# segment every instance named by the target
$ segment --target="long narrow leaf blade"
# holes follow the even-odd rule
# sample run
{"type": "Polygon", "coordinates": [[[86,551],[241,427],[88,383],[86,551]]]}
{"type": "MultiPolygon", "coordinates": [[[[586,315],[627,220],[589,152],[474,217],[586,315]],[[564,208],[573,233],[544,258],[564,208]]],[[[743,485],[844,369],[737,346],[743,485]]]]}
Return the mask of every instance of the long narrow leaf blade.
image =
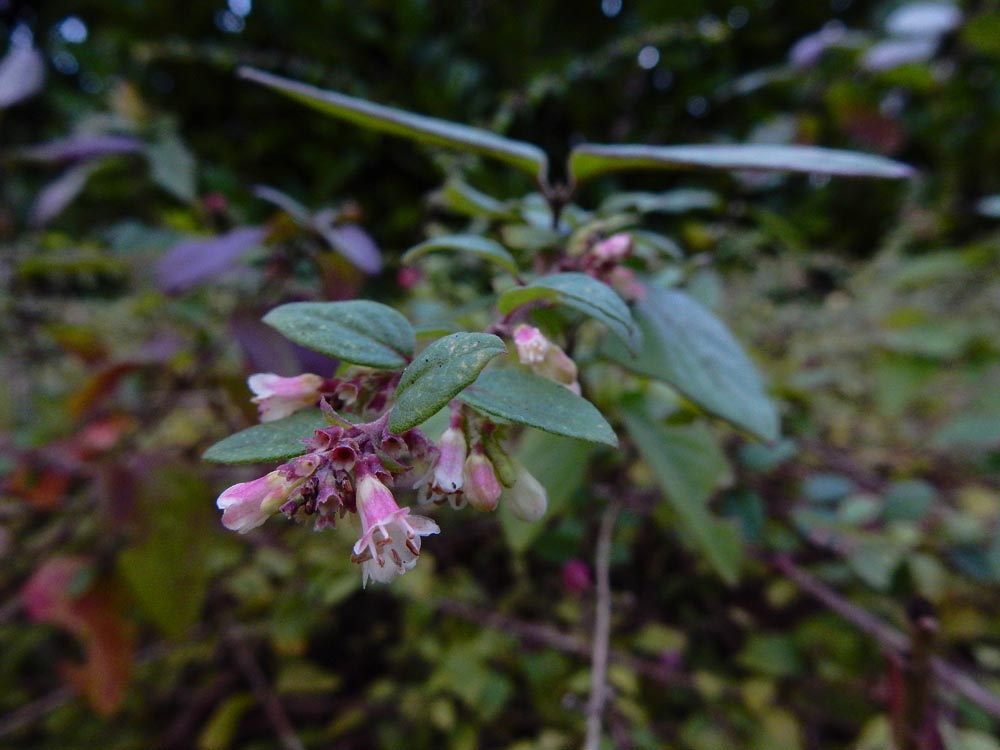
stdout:
{"type": "Polygon", "coordinates": [[[663,146],[583,144],[573,149],[569,159],[569,171],[576,184],[610,172],[643,169],[703,169],[784,171],[853,177],[910,178],[916,173],[910,166],[878,155],[812,146],[753,144],[714,144],[663,146]]]}
{"type": "Polygon", "coordinates": [[[294,81],[249,67],[241,67],[237,73],[243,78],[264,85],[326,113],[365,128],[388,133],[424,143],[469,151],[502,161],[531,174],[541,181],[546,179],[548,167],[546,153],[532,144],[505,138],[489,131],[408,112],[294,81]]]}

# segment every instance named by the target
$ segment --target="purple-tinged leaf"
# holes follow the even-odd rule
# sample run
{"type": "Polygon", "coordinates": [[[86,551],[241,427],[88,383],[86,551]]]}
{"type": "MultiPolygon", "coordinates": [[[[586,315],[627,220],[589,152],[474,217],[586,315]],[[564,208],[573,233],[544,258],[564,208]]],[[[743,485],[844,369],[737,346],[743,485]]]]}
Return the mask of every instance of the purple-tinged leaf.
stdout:
{"type": "Polygon", "coordinates": [[[897,8],[886,19],[885,27],[888,33],[898,37],[910,37],[937,38],[953,30],[962,22],[962,12],[955,4],[948,2],[913,2],[897,8]]]}
{"type": "Polygon", "coordinates": [[[84,161],[99,157],[135,153],[141,151],[143,147],[142,142],[130,136],[107,134],[88,134],[69,137],[22,149],[15,154],[19,158],[32,161],[49,162],[84,161]]]}
{"type": "Polygon", "coordinates": [[[155,271],[157,286],[166,293],[178,293],[223,274],[246,253],[260,245],[266,234],[262,227],[240,227],[220,236],[185,240],[171,248],[157,263],[155,271]]]}
{"type": "Polygon", "coordinates": [[[11,47],[5,56],[0,61],[0,109],[8,107],[35,94],[42,88],[45,77],[45,64],[41,53],[33,47],[27,45],[19,44],[11,47]]]}
{"type": "Polygon", "coordinates": [[[44,225],[64,211],[67,206],[76,198],[83,189],[91,174],[98,165],[97,161],[73,167],[48,184],[36,197],[30,212],[29,220],[30,226],[39,227],[44,225]]]}
{"type": "Polygon", "coordinates": [[[878,43],[868,49],[862,59],[861,64],[864,69],[875,72],[887,71],[906,64],[923,62],[929,60],[933,55],[938,45],[936,38],[914,37],[903,39],[892,39],[878,43]]]}
{"type": "Polygon", "coordinates": [[[299,360],[294,349],[295,345],[273,328],[260,321],[257,315],[244,310],[233,315],[229,322],[228,331],[241,348],[248,372],[274,373],[285,376],[300,375],[299,360]]]}
{"type": "Polygon", "coordinates": [[[374,275],[382,270],[382,259],[380,251],[371,236],[359,226],[354,224],[333,225],[334,216],[333,212],[322,212],[313,217],[312,226],[333,249],[358,268],[366,273],[374,275]]]}

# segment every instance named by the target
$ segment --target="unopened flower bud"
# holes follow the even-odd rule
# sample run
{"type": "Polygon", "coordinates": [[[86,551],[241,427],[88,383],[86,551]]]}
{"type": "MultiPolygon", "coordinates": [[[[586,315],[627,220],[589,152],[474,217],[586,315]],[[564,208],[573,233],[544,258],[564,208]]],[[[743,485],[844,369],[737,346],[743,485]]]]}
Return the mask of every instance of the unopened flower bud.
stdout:
{"type": "Polygon", "coordinates": [[[439,457],[434,471],[433,484],[434,489],[445,494],[451,494],[463,488],[463,468],[467,453],[467,445],[462,429],[455,427],[449,427],[442,435],[439,445],[439,457]]]}
{"type": "Polygon", "coordinates": [[[491,512],[495,510],[502,490],[501,485],[497,478],[492,461],[485,455],[482,445],[477,445],[465,461],[463,474],[464,480],[464,497],[473,508],[482,512],[491,512]]]}
{"type": "Polygon", "coordinates": [[[547,510],[547,493],[545,489],[531,473],[517,460],[513,458],[517,477],[513,486],[505,491],[504,500],[516,518],[529,522],[533,522],[542,518],[547,510]]]}

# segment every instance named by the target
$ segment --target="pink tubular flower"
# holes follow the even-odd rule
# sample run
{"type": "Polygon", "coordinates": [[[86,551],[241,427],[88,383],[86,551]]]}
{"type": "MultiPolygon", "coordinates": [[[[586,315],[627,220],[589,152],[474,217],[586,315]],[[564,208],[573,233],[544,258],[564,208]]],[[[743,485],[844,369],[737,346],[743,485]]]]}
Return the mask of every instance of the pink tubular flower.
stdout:
{"type": "Polygon", "coordinates": [[[288,495],[300,486],[316,471],[320,462],[318,458],[310,454],[299,458],[258,479],[233,485],[223,492],[217,500],[217,507],[223,511],[222,522],[225,527],[240,533],[245,533],[263,524],[269,517],[277,512],[288,495]]]}
{"type": "Polygon", "coordinates": [[[297,411],[315,405],[319,398],[321,389],[325,382],[324,378],[314,374],[305,374],[294,377],[284,377],[271,373],[258,373],[249,377],[248,384],[255,395],[251,402],[257,404],[261,422],[274,421],[288,416],[297,411]]]}
{"type": "Polygon", "coordinates": [[[352,561],[362,563],[363,588],[371,578],[380,583],[389,583],[396,575],[401,575],[414,566],[420,553],[421,537],[438,533],[440,529],[434,521],[426,517],[409,515],[409,508],[400,508],[389,490],[379,479],[365,461],[356,466],[356,504],[362,527],[362,535],[353,548],[352,561]]]}
{"type": "Polygon", "coordinates": [[[580,396],[580,388],[577,378],[577,367],[574,361],[558,346],[550,341],[536,327],[520,325],[515,328],[513,338],[520,362],[530,367],[535,374],[563,385],[576,394],[580,396]]]}
{"type": "Polygon", "coordinates": [[[495,510],[502,490],[501,484],[498,480],[492,463],[485,453],[482,444],[477,444],[465,462],[463,474],[464,482],[464,496],[471,506],[477,510],[484,512],[491,512],[495,510]]]}

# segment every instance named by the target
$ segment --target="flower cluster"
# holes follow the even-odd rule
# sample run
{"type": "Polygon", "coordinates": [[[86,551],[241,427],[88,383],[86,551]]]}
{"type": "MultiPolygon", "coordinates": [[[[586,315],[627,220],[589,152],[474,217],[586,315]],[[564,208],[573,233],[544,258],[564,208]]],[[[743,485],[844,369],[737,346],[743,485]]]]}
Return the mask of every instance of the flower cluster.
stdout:
{"type": "MultiPolygon", "coordinates": [[[[288,461],[263,477],[231,486],[220,495],[216,503],[223,512],[222,521],[227,528],[245,534],[279,512],[296,521],[312,521],[316,530],[337,526],[337,520],[354,513],[359,520],[362,533],[353,548],[352,561],[361,565],[363,586],[370,580],[385,583],[413,568],[420,554],[422,537],[440,532],[438,525],[430,518],[411,514],[409,508],[399,506],[390,488],[407,477],[420,504],[449,504],[457,510],[467,504],[481,512],[494,512],[502,498],[515,516],[527,521],[540,520],[547,508],[547,493],[539,482],[501,447],[501,430],[493,423],[453,401],[450,422],[436,446],[417,428],[398,434],[388,431],[384,397],[394,382],[381,376],[363,374],[352,380],[327,380],[311,374],[286,379],[272,374],[252,375],[249,382],[264,421],[270,421],[318,404],[332,425],[316,430],[306,442],[306,453],[288,461]],[[360,394],[365,405],[360,410],[379,408],[384,411],[375,421],[353,424],[343,420],[331,405],[360,394]]],[[[535,328],[533,338],[527,345],[538,366],[568,387],[578,389],[575,366],[560,348],[545,339],[535,328]]]]}
{"type": "Polygon", "coordinates": [[[387,415],[371,423],[334,425],[316,430],[307,443],[308,453],[291,460],[264,477],[230,487],[218,497],[217,506],[223,510],[223,523],[227,528],[244,533],[259,526],[278,511],[297,520],[313,519],[316,530],[336,526],[337,519],[356,512],[361,524],[361,537],[355,546],[352,560],[362,565],[364,585],[371,579],[384,583],[413,567],[420,552],[421,537],[438,533],[438,526],[432,519],[409,515],[409,508],[400,508],[389,488],[395,481],[395,476],[411,470],[402,461],[420,462],[427,459],[433,448],[420,431],[414,429],[397,436],[386,429],[387,415]]]}

